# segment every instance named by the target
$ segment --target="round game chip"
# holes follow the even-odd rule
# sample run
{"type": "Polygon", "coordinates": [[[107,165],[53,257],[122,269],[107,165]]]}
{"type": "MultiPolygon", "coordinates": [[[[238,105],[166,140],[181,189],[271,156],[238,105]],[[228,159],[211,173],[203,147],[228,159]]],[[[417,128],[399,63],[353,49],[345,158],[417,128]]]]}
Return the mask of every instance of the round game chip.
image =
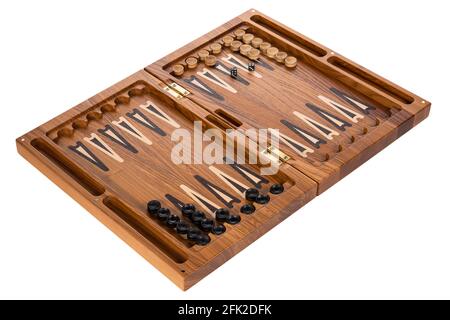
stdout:
{"type": "Polygon", "coordinates": [[[260,50],[253,48],[249,51],[248,56],[249,58],[253,60],[257,60],[258,59],[260,54],[260,50]]]}
{"type": "Polygon", "coordinates": [[[229,215],[226,220],[226,222],[232,225],[234,225],[240,222],[241,221],[241,217],[238,215],[229,215]]]}
{"type": "Polygon", "coordinates": [[[189,228],[189,224],[187,222],[183,221],[179,221],[176,226],[176,229],[177,233],[182,234],[186,234],[188,232],[189,228]]]}
{"type": "Polygon", "coordinates": [[[271,47],[271,44],[267,42],[262,42],[259,47],[259,49],[260,49],[262,53],[266,54],[267,49],[271,47]]]}
{"type": "Polygon", "coordinates": [[[280,51],[275,55],[275,60],[278,62],[283,63],[284,61],[287,57],[288,56],[286,52],[280,51]]]}
{"type": "Polygon", "coordinates": [[[248,54],[252,48],[251,46],[247,44],[244,44],[240,46],[240,50],[239,48],[241,54],[247,56],[245,55],[249,55],[248,54]]]}
{"type": "Polygon", "coordinates": [[[161,208],[158,210],[157,217],[160,221],[166,221],[170,215],[170,210],[167,208],[161,208]]]}
{"type": "Polygon", "coordinates": [[[167,226],[172,228],[176,227],[177,223],[181,220],[180,219],[177,215],[171,214],[166,221],[167,226]]]}
{"type": "Polygon", "coordinates": [[[205,218],[205,214],[203,212],[199,211],[195,211],[191,216],[191,220],[195,223],[199,223],[205,218]]]}
{"type": "Polygon", "coordinates": [[[208,66],[212,67],[213,66],[217,63],[217,59],[216,56],[210,55],[209,56],[205,58],[205,65],[208,66]]]}
{"type": "Polygon", "coordinates": [[[280,184],[276,183],[278,184],[273,184],[270,188],[270,192],[273,194],[281,194],[284,190],[284,188],[282,184],[280,184]]]}
{"type": "Polygon", "coordinates": [[[197,53],[201,61],[204,61],[207,56],[209,56],[209,51],[208,51],[204,49],[201,50],[197,52],[199,53],[197,53]]]}
{"type": "Polygon", "coordinates": [[[259,194],[261,195],[258,195],[255,201],[257,202],[255,203],[262,204],[266,204],[270,201],[270,197],[269,195],[265,195],[259,194]]]}
{"type": "Polygon", "coordinates": [[[208,244],[211,240],[209,236],[205,234],[202,234],[202,233],[198,235],[196,239],[196,244],[201,245],[203,246],[208,244]]]}
{"type": "Polygon", "coordinates": [[[245,44],[250,44],[253,39],[254,39],[254,35],[250,33],[247,33],[243,35],[242,39],[245,44]]]}
{"type": "Polygon", "coordinates": [[[216,235],[220,235],[224,233],[226,230],[225,226],[218,224],[220,225],[215,225],[212,229],[212,233],[216,235]]]}
{"type": "Polygon", "coordinates": [[[257,189],[253,188],[250,188],[245,191],[245,196],[246,200],[251,201],[255,201],[259,194],[259,191],[257,189]]]}
{"type": "Polygon", "coordinates": [[[160,201],[156,200],[152,200],[147,203],[147,211],[151,214],[156,215],[161,207],[161,205],[160,201]]]}
{"type": "Polygon", "coordinates": [[[270,58],[274,58],[275,56],[278,52],[279,51],[278,48],[275,47],[271,47],[266,50],[266,55],[270,58]]]}
{"type": "Polygon", "coordinates": [[[246,214],[251,214],[256,210],[254,206],[255,205],[249,204],[243,204],[245,205],[241,206],[240,211],[241,213],[246,214]]]}
{"type": "Polygon", "coordinates": [[[224,44],[224,46],[229,47],[234,39],[233,37],[226,35],[228,36],[224,36],[222,39],[222,40],[224,44]]]}
{"type": "Polygon", "coordinates": [[[242,39],[242,38],[245,33],[245,31],[241,29],[238,29],[234,31],[234,34],[238,40],[242,39]]]}
{"type": "Polygon", "coordinates": [[[197,58],[193,57],[188,57],[185,61],[189,69],[193,69],[197,67],[198,62],[197,58]]]}
{"type": "Polygon", "coordinates": [[[181,211],[183,215],[189,217],[189,219],[196,210],[195,206],[192,204],[186,204],[182,207],[181,211]]]}
{"type": "Polygon", "coordinates": [[[187,233],[187,239],[192,241],[196,241],[201,233],[199,230],[192,228],[190,228],[187,233]]]}
{"type": "Polygon", "coordinates": [[[181,76],[184,72],[184,66],[180,64],[177,64],[172,67],[174,75],[179,76],[181,76]]]}
{"type": "Polygon", "coordinates": [[[206,219],[206,218],[201,221],[200,226],[203,231],[210,232],[214,226],[214,221],[210,219],[206,219]]]}
{"type": "Polygon", "coordinates": [[[222,45],[218,43],[213,43],[213,45],[212,43],[210,47],[211,49],[213,54],[220,54],[220,53],[222,49],[222,45]]]}
{"type": "Polygon", "coordinates": [[[215,211],[215,216],[217,221],[226,221],[227,218],[230,214],[228,210],[224,208],[220,208],[215,211]]]}
{"type": "Polygon", "coordinates": [[[285,60],[284,63],[285,61],[285,66],[289,68],[294,68],[297,64],[297,60],[296,58],[292,56],[288,56],[285,60]]]}
{"type": "Polygon", "coordinates": [[[251,43],[254,48],[259,48],[260,46],[263,42],[263,40],[261,38],[257,37],[256,37],[252,39],[251,43]]]}
{"type": "Polygon", "coordinates": [[[235,40],[234,42],[233,40],[230,46],[231,50],[235,52],[239,50],[239,49],[242,44],[242,42],[240,41],[235,40]]]}

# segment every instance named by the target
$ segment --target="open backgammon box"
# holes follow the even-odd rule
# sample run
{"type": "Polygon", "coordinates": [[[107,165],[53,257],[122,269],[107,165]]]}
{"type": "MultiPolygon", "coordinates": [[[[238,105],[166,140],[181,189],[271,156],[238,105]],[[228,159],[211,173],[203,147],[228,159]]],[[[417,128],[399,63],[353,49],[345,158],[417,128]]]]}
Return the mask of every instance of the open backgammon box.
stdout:
{"type": "Polygon", "coordinates": [[[83,206],[182,289],[189,288],[308,202],[323,192],[429,115],[430,103],[255,10],[250,10],[105,90],[17,139],[18,152],[83,206]],[[250,133],[263,130],[276,138],[273,144],[250,133]],[[196,131],[214,131],[216,139],[196,139],[196,131]],[[240,140],[230,148],[225,141],[230,132],[238,133],[240,140]],[[204,161],[202,156],[206,151],[222,161],[204,161]],[[277,169],[267,174],[268,163],[276,164],[277,169]],[[220,148],[228,150],[220,154],[220,148]]]}

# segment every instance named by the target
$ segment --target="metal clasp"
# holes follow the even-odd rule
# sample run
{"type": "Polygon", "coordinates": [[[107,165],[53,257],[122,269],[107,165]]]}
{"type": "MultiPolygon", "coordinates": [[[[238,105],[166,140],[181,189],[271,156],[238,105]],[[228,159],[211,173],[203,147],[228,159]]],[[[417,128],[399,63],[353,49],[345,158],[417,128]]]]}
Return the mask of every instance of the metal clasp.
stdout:
{"type": "Polygon", "coordinates": [[[271,161],[278,161],[279,164],[287,162],[290,158],[289,156],[285,154],[280,150],[272,146],[269,146],[267,149],[262,151],[261,153],[265,156],[271,159],[273,160],[271,161]]]}
{"type": "Polygon", "coordinates": [[[178,84],[174,82],[171,82],[169,85],[162,88],[172,96],[176,98],[176,99],[180,99],[189,95],[190,93],[191,92],[178,84]]]}

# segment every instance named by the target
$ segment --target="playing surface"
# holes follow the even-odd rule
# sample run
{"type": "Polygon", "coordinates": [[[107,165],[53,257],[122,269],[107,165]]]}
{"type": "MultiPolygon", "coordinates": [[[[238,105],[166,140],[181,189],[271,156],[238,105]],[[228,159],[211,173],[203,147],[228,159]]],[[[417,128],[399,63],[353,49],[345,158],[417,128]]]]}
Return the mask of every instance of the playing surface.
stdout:
{"type": "MultiPolygon", "coordinates": [[[[187,289],[313,198],[331,186],[426,117],[430,107],[429,103],[263,15],[252,10],[238,17],[19,138],[16,143],[21,154],[183,289],[187,289]],[[247,129],[267,129],[279,138],[279,148],[261,148],[260,155],[280,158],[280,170],[270,175],[261,175],[261,163],[243,164],[237,160],[255,153],[247,147],[239,156],[234,149],[230,160],[225,153],[219,157],[227,163],[204,163],[200,149],[190,149],[191,164],[176,164],[171,159],[177,142],[172,139],[181,129],[194,137],[194,121],[201,121],[202,129],[215,129],[226,139],[226,129],[236,129],[253,140],[247,129]]],[[[210,148],[215,144],[200,141],[201,151],[210,148]]]]}

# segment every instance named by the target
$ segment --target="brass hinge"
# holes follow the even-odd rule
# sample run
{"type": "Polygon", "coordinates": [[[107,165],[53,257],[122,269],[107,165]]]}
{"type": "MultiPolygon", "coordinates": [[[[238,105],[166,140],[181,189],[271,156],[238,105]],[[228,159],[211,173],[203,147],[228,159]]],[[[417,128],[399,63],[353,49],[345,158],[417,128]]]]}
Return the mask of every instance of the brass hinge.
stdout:
{"type": "Polygon", "coordinates": [[[181,98],[186,96],[190,94],[190,92],[189,91],[178,84],[174,82],[171,82],[170,84],[164,87],[164,90],[177,99],[181,99],[181,98]]]}
{"type": "Polygon", "coordinates": [[[273,161],[278,161],[279,164],[287,162],[290,158],[289,156],[285,154],[280,150],[272,146],[269,146],[269,147],[261,152],[263,155],[269,158],[273,161]]]}

